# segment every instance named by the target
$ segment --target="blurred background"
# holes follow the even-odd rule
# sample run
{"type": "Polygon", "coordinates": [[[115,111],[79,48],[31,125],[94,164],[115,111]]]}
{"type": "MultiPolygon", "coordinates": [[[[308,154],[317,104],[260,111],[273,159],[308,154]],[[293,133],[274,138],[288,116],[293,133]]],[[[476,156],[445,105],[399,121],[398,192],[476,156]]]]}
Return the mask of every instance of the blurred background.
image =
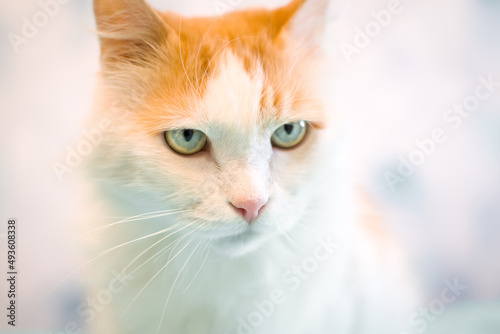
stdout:
{"type": "MultiPolygon", "coordinates": [[[[389,228],[395,232],[411,254],[412,265],[423,283],[429,303],[440,296],[446,281],[457,280],[467,287],[456,301],[430,320],[427,333],[499,334],[500,327],[500,0],[334,0],[325,46],[337,69],[336,99],[350,121],[358,181],[372,193],[387,219],[389,228]]],[[[2,254],[6,254],[5,231],[7,218],[18,219],[19,271],[19,330],[55,332],[75,316],[71,310],[82,301],[84,290],[77,273],[63,280],[84,259],[74,240],[73,214],[79,210],[77,189],[73,186],[78,166],[61,178],[54,171],[54,163],[63,163],[68,151],[75,148],[83,135],[85,121],[91,109],[98,63],[99,52],[90,0],[60,0],[57,7],[47,7],[48,0],[0,1],[0,207],[2,254]],[[62,280],[49,296],[38,304],[41,297],[62,280]]],[[[226,9],[284,5],[285,0],[184,0],[153,0],[152,4],[158,9],[173,10],[186,15],[215,15],[226,9]]],[[[0,308],[5,310],[4,282],[2,278],[0,308]]],[[[11,332],[2,319],[0,331],[11,332]]],[[[411,333],[420,328],[409,324],[406,332],[411,333]]]]}

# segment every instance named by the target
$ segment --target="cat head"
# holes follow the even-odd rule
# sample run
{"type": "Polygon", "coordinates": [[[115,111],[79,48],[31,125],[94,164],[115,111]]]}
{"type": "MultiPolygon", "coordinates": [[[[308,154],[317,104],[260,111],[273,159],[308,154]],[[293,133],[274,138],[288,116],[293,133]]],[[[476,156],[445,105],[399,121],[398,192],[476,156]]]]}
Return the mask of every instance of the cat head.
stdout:
{"type": "Polygon", "coordinates": [[[142,0],[95,0],[94,4],[101,45],[101,78],[99,116],[110,118],[113,126],[100,149],[98,164],[110,181],[148,195],[159,211],[167,208],[183,211],[175,216],[177,222],[196,230],[191,236],[210,239],[216,248],[235,257],[252,251],[272,237],[285,232],[304,218],[314,198],[314,179],[322,165],[324,149],[330,145],[331,122],[324,96],[326,63],[321,50],[321,38],[326,18],[327,0],[295,0],[288,5],[274,10],[261,9],[238,11],[212,18],[186,18],[172,13],[156,11],[142,0]]]}

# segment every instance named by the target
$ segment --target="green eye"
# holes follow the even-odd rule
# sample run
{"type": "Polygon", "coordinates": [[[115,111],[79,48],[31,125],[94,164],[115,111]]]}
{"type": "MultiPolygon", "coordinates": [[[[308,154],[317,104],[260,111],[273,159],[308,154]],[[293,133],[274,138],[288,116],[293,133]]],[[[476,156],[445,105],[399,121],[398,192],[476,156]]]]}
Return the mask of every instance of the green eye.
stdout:
{"type": "Polygon", "coordinates": [[[165,139],[169,147],[177,153],[183,155],[192,155],[197,153],[201,151],[205,147],[207,140],[206,135],[202,132],[198,130],[188,129],[179,129],[175,130],[169,130],[164,133],[165,139]]]}
{"type": "Polygon", "coordinates": [[[307,123],[304,121],[297,121],[299,122],[288,123],[283,125],[276,130],[273,134],[271,138],[272,144],[278,147],[283,148],[292,148],[296,146],[301,142],[302,142],[307,132],[307,123]]]}

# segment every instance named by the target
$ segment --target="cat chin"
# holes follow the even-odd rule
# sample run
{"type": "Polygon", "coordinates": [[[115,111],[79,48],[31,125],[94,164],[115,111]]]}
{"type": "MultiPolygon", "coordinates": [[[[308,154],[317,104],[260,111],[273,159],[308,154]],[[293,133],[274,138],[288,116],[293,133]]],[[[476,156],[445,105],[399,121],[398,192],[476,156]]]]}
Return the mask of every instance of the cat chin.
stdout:
{"type": "Polygon", "coordinates": [[[260,233],[250,230],[245,232],[234,236],[223,237],[216,239],[212,241],[213,249],[219,253],[233,258],[246,256],[258,250],[265,242],[269,236],[265,234],[260,233]]]}

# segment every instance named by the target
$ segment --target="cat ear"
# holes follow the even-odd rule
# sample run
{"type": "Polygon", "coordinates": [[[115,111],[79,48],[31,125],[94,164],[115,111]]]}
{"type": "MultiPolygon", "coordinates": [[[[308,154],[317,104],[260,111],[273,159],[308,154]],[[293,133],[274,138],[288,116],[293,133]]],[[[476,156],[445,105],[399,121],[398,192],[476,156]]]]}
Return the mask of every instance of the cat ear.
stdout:
{"type": "Polygon", "coordinates": [[[158,50],[158,46],[165,43],[169,38],[172,38],[175,33],[161,18],[153,8],[143,0],[94,0],[94,9],[101,46],[101,56],[103,63],[127,60],[132,61],[142,59],[158,50]]]}
{"type": "Polygon", "coordinates": [[[285,7],[278,8],[275,12],[279,26],[278,31],[279,35],[284,34],[289,34],[303,45],[313,45],[321,43],[326,28],[328,15],[330,4],[330,0],[294,0],[285,7]]]}

